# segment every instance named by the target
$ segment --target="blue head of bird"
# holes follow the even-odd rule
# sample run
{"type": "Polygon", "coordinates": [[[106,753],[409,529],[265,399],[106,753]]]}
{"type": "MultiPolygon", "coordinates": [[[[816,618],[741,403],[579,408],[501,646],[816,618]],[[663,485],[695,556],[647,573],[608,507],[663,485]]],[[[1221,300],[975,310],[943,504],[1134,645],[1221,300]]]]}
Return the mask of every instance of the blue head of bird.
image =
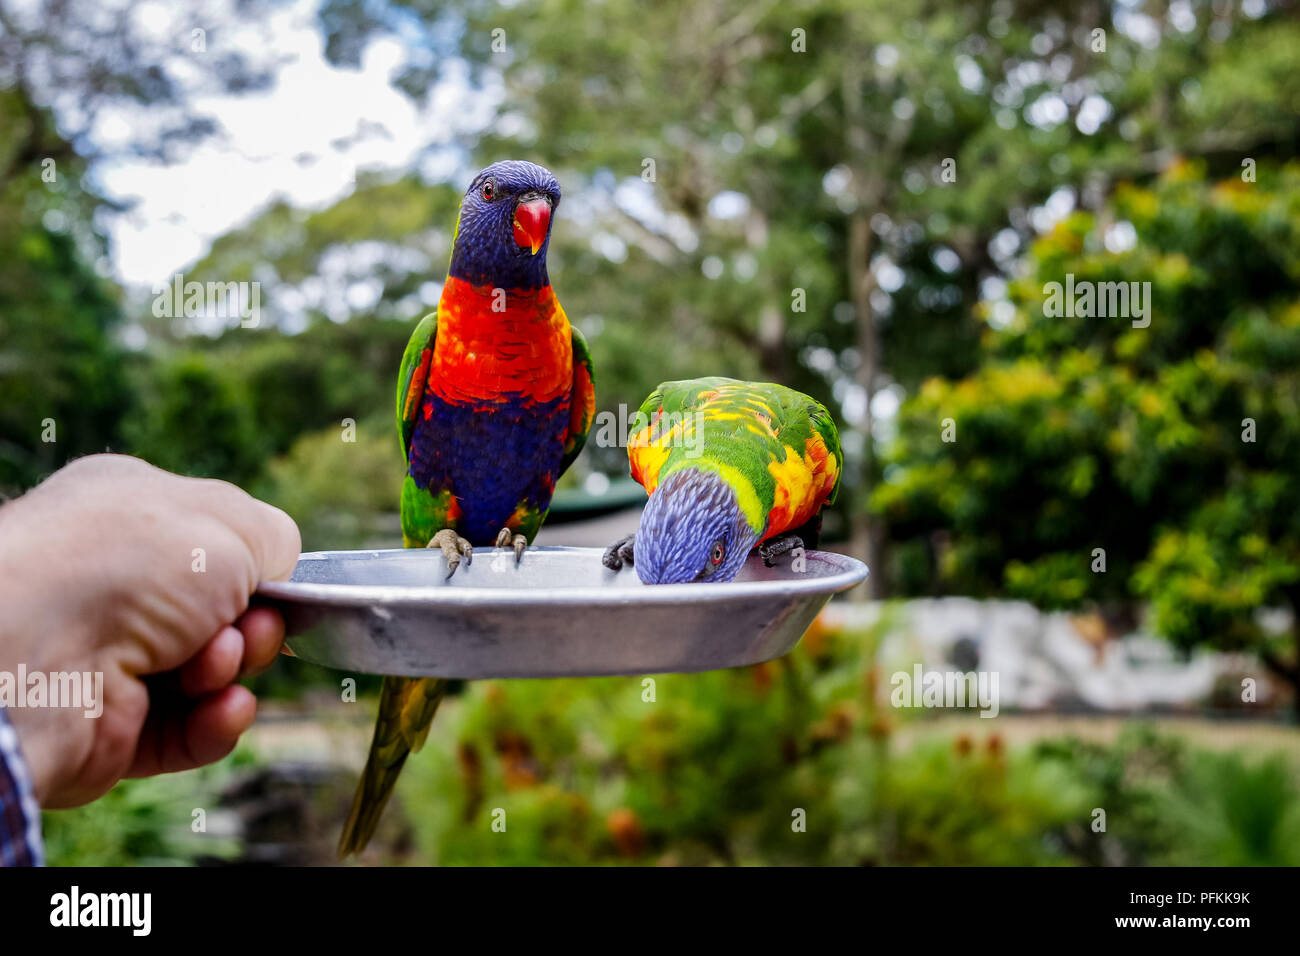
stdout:
{"type": "Polygon", "coordinates": [[[554,212],[560,201],[560,186],[553,174],[544,167],[525,161],[509,160],[495,163],[482,170],[471,183],[461,203],[456,241],[449,274],[478,286],[488,285],[509,290],[539,289],[547,285],[546,256],[554,212]]]}
{"type": "Polygon", "coordinates": [[[734,489],[715,472],[688,466],[664,478],[647,501],[634,542],[634,567],[641,581],[647,584],[730,581],[736,577],[760,535],[751,528],[740,507],[734,489]]]}

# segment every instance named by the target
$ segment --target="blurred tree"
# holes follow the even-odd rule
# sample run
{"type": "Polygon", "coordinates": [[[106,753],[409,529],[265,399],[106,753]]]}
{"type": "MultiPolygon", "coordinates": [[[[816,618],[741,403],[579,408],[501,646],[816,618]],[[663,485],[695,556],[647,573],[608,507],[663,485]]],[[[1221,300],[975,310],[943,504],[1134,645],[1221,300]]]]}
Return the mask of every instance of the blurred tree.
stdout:
{"type": "Polygon", "coordinates": [[[200,5],[129,4],[107,5],[91,0],[0,0],[0,91],[14,90],[24,104],[25,123],[15,130],[11,153],[0,167],[0,186],[17,171],[51,157],[59,161],[125,155],[162,160],[177,158],[196,139],[216,132],[216,121],[195,105],[201,96],[266,89],[272,79],[274,64],[256,46],[222,43],[221,36],[237,27],[252,28],[278,0],[238,0],[200,5]],[[102,123],[109,116],[132,121],[129,135],[106,135],[102,123]],[[59,118],[62,137],[51,141],[45,120],[47,109],[59,118]]]}
{"type": "Polygon", "coordinates": [[[238,23],[249,29],[275,1],[238,0],[237,7],[187,10],[158,4],[108,6],[89,0],[0,1],[0,495],[17,493],[78,454],[121,448],[121,422],[133,409],[120,333],[119,293],[103,278],[109,271],[104,242],[93,221],[96,211],[111,207],[89,184],[90,163],[111,156],[169,160],[217,126],[195,106],[196,96],[265,88],[273,65],[206,35],[238,23]]]}
{"type": "MultiPolygon", "coordinates": [[[[243,227],[218,239],[207,256],[185,272],[190,281],[259,282],[263,313],[257,327],[229,327],[204,336],[195,319],[142,316],[157,361],[189,353],[199,342],[213,373],[236,385],[247,412],[249,451],[264,468],[262,491],[292,504],[291,513],[301,521],[337,531],[342,512],[351,508],[355,517],[395,508],[397,494],[375,500],[374,467],[381,461],[399,477],[400,446],[392,419],[396,373],[414,318],[427,312],[441,290],[432,261],[448,255],[459,195],[447,186],[428,187],[411,178],[393,181],[364,180],[351,195],[325,210],[311,214],[277,203],[243,227]],[[363,424],[364,435],[331,451],[332,467],[322,467],[313,457],[339,441],[346,420],[363,424]]],[[[148,447],[167,446],[170,426],[189,427],[179,419],[155,418],[132,433],[137,442],[153,431],[148,447]]],[[[345,532],[345,540],[355,540],[355,528],[345,532]]]]}
{"type": "Polygon", "coordinates": [[[1300,483],[1300,178],[1300,166],[1260,167],[1257,181],[1205,182],[1201,163],[1178,162],[1151,188],[1124,185],[1102,214],[1075,212],[1034,245],[1025,276],[1011,283],[1006,300],[985,304],[984,365],[962,380],[931,379],[905,407],[876,503],[900,543],[898,572],[908,591],[1020,596],[1047,608],[1099,604],[1120,628],[1132,623],[1138,599],[1150,602],[1155,627],[1185,648],[1200,644],[1254,651],[1291,684],[1300,707],[1300,483]],[[1136,283],[1150,320],[1058,314],[1048,299],[1067,284],[1136,283]],[[1291,611],[1292,645],[1288,651],[1267,625],[1263,607],[1291,611]]]}
{"type": "Polygon", "coordinates": [[[272,460],[267,467],[266,476],[255,488],[258,496],[284,510],[299,523],[304,551],[331,548],[376,546],[377,530],[387,531],[387,539],[379,542],[389,546],[400,541],[400,529],[396,516],[403,472],[393,464],[400,461],[400,448],[390,416],[384,415],[347,428],[336,425],[301,436],[287,453],[272,460]],[[368,524],[375,515],[393,515],[389,526],[380,530],[368,524]]]}
{"type": "Polygon", "coordinates": [[[150,365],[145,372],[148,381],[141,387],[144,397],[140,414],[126,421],[124,429],[132,451],[161,468],[181,474],[218,478],[245,484],[259,472],[262,463],[252,415],[241,383],[226,375],[203,353],[192,352],[150,365]]]}
{"type": "Polygon", "coordinates": [[[331,425],[336,431],[347,418],[356,421],[377,417],[387,424],[391,456],[400,462],[401,455],[393,415],[396,369],[410,332],[405,324],[362,314],[343,324],[315,317],[305,331],[291,335],[273,329],[229,331],[209,346],[209,355],[230,376],[244,383],[249,410],[256,426],[260,455],[265,458],[286,452],[304,434],[331,425]]]}
{"type": "Polygon", "coordinates": [[[103,253],[87,221],[94,201],[79,189],[81,163],[54,130],[51,116],[16,92],[0,90],[0,169],[10,170],[0,177],[0,495],[19,493],[73,457],[118,445],[120,419],[131,403],[122,350],[114,337],[121,316],[114,289],[88,265],[103,253]],[[10,134],[29,123],[37,125],[37,152],[67,158],[48,167],[23,156],[24,137],[10,134]]]}
{"type": "Polygon", "coordinates": [[[974,301],[980,280],[1003,273],[1033,229],[1034,209],[1063,187],[1062,201],[1097,205],[1115,175],[1150,171],[1171,148],[1211,154],[1284,151],[1297,141],[1296,85],[1285,65],[1287,42],[1298,40],[1292,3],[1280,3],[1258,24],[1231,4],[1081,3],[1065,13],[1035,0],[940,4],[911,19],[886,0],[807,0],[801,3],[673,2],[647,9],[632,3],[535,0],[503,8],[486,0],[438,4],[417,0],[370,4],[328,0],[320,15],[329,54],[339,63],[356,62],[369,39],[382,33],[408,45],[408,62],[393,83],[421,100],[452,57],[467,57],[484,83],[500,78],[505,92],[475,150],[481,162],[514,153],[546,162],[578,186],[582,234],[554,249],[568,283],[565,305],[593,339],[603,406],[636,402],[657,380],[706,372],[779,379],[825,398],[833,390],[849,425],[850,493],[842,496],[860,550],[879,565],[864,492],[875,479],[873,398],[884,387],[912,388],[935,370],[958,376],[974,367],[978,326],[962,303],[974,301]],[[1195,77],[1222,75],[1226,82],[1212,90],[1195,77]]]}

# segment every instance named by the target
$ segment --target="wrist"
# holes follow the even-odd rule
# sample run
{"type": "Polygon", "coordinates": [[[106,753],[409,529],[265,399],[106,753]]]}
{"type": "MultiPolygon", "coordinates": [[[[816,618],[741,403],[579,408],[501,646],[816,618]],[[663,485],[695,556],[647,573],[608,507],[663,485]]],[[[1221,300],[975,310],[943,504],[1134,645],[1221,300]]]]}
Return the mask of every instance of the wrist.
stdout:
{"type": "Polygon", "coordinates": [[[16,732],[8,718],[4,708],[0,708],[0,808],[4,809],[7,825],[6,862],[20,865],[41,865],[43,861],[40,807],[32,788],[30,769],[16,732]],[[15,829],[15,807],[22,822],[21,832],[15,829]]]}
{"type": "Polygon", "coordinates": [[[39,541],[33,539],[33,526],[28,503],[19,498],[0,507],[0,703],[15,734],[35,799],[42,805],[56,784],[55,777],[68,758],[71,747],[79,735],[68,732],[67,720],[82,719],[82,711],[62,707],[59,651],[84,644],[85,636],[66,613],[71,603],[60,575],[46,563],[39,541]]]}

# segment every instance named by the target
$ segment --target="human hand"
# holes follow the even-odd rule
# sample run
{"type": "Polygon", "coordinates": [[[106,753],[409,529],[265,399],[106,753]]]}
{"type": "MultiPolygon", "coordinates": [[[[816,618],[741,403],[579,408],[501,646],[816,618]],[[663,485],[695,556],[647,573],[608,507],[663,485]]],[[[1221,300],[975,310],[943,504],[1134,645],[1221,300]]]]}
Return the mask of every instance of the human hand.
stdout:
{"type": "Polygon", "coordinates": [[[259,581],[288,578],[301,550],[298,529],[285,513],[224,482],[175,476],[128,456],[98,455],[76,460],[25,495],[0,507],[0,672],[15,673],[22,663],[28,674],[103,673],[101,716],[86,717],[82,708],[10,707],[5,712],[17,730],[38,802],[47,807],[75,806],[100,796],[120,779],[193,768],[225,757],[256,716],[254,695],[234,681],[270,666],[284,637],[281,617],[267,608],[248,610],[248,600],[259,581]]]}

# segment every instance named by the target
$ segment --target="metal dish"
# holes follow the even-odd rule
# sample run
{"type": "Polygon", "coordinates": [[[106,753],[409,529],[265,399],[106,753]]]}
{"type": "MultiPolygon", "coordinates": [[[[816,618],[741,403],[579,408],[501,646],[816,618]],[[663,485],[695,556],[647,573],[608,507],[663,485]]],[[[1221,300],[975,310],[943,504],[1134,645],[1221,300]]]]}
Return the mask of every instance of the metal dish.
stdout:
{"type": "Polygon", "coordinates": [[[328,551],[302,554],[290,582],[263,582],[254,600],[276,607],[285,615],[289,651],[299,658],[333,668],[366,673],[471,679],[588,676],[699,671],[755,664],[781,656],[792,649],[830,597],[865,580],[869,569],[859,561],[833,553],[806,551],[806,569],[795,573],[787,556],[770,569],[752,555],[734,583],[643,586],[630,567],[616,574],[602,567],[598,548],[539,547],[528,549],[518,567],[509,551],[480,551],[449,580],[440,550],[328,551]]]}

